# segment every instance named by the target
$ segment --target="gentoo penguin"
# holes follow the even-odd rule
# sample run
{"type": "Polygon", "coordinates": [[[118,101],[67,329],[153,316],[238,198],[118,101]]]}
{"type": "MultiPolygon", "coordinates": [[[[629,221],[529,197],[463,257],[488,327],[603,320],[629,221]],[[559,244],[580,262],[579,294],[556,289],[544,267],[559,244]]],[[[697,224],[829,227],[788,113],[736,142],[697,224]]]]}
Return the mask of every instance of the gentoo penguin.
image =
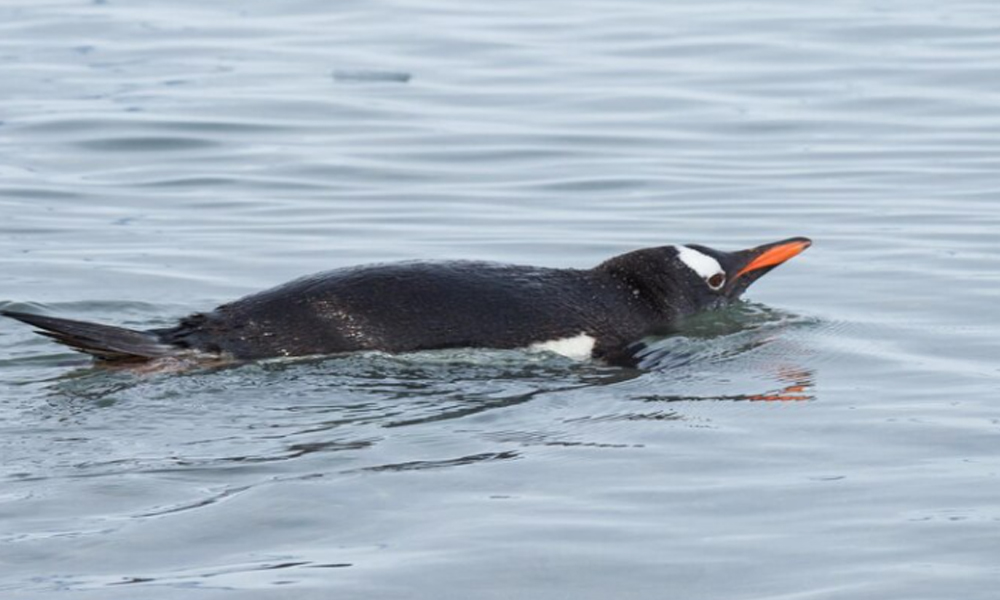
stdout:
{"type": "Polygon", "coordinates": [[[1,313],[36,327],[43,334],[106,363],[130,363],[185,356],[241,361],[277,357],[336,354],[358,351],[404,352],[458,347],[547,350],[580,359],[595,359],[623,367],[635,363],[631,350],[640,338],[674,331],[685,316],[733,302],[759,277],[812,245],[809,239],[799,237],[736,252],[724,252],[698,245],[675,245],[641,249],[614,257],[590,269],[547,268],[468,261],[395,263],[344,268],[308,276],[179,320],[177,326],[143,331],[7,310],[1,313]]]}

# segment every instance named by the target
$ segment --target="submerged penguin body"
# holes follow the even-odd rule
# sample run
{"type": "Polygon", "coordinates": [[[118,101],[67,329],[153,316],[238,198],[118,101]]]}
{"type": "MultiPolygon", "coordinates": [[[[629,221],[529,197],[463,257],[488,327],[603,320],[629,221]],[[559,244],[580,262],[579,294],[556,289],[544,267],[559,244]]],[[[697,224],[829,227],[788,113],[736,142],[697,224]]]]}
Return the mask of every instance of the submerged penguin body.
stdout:
{"type": "Polygon", "coordinates": [[[221,306],[212,312],[188,317],[177,327],[154,332],[170,345],[213,353],[226,353],[238,359],[325,354],[370,350],[398,352],[459,347],[526,348],[534,344],[586,334],[601,342],[594,349],[603,355],[639,333],[648,310],[637,297],[622,291],[620,283],[589,271],[549,269],[475,262],[450,262],[442,263],[410,263],[349,268],[313,275],[221,306]],[[609,314],[624,317],[608,319],[609,314]]]}
{"type": "Polygon", "coordinates": [[[736,253],[723,253],[699,246],[669,246],[640,250],[612,258],[592,269],[557,269],[469,261],[404,263],[344,268],[306,277],[182,319],[176,327],[141,331],[10,311],[3,313],[36,326],[44,334],[106,362],[134,362],[191,353],[243,360],[375,350],[394,353],[458,347],[550,350],[578,358],[596,358],[612,364],[632,364],[630,345],[645,336],[670,331],[686,315],[734,301],[753,280],[810,245],[806,238],[798,238],[736,253]]]}

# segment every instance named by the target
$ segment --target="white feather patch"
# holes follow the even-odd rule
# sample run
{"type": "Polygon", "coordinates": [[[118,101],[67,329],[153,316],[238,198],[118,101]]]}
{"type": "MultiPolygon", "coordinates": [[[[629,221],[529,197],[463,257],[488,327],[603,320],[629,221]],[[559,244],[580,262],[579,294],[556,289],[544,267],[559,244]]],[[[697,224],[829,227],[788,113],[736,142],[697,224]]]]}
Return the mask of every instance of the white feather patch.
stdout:
{"type": "Polygon", "coordinates": [[[577,336],[533,343],[527,348],[532,351],[549,351],[576,360],[586,360],[591,358],[596,339],[586,333],[582,333],[577,336]]]}
{"type": "Polygon", "coordinates": [[[686,246],[675,246],[680,260],[687,266],[705,280],[716,274],[724,271],[718,261],[708,255],[686,246]]]}

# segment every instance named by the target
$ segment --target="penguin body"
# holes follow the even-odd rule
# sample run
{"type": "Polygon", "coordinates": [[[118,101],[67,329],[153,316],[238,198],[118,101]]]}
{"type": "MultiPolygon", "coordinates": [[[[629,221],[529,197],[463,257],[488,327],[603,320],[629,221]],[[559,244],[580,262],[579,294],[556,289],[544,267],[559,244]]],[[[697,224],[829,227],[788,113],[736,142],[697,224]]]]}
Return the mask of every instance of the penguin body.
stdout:
{"type": "Polygon", "coordinates": [[[726,304],[738,298],[753,280],[811,244],[803,237],[736,253],[724,253],[700,246],[665,246],[634,251],[611,259],[591,269],[560,269],[468,261],[401,263],[344,268],[305,277],[182,319],[175,327],[142,331],[4,310],[4,315],[35,325],[44,334],[106,362],[136,362],[189,353],[245,361],[272,357],[334,354],[370,350],[394,353],[458,347],[547,350],[581,359],[594,358],[617,366],[634,364],[629,347],[644,336],[671,332],[684,316],[726,304]]]}

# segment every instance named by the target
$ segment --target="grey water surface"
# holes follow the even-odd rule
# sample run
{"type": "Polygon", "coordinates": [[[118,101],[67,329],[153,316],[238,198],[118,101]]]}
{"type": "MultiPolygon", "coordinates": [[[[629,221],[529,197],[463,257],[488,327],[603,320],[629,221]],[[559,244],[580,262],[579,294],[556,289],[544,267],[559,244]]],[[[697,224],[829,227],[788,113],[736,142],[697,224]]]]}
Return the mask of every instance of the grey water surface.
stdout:
{"type": "Polygon", "coordinates": [[[268,362],[183,373],[106,371],[11,320],[0,323],[0,598],[102,599],[244,598],[743,599],[996,599],[1000,591],[1000,7],[994,2],[628,0],[465,2],[444,0],[240,1],[8,0],[0,5],[0,307],[146,328],[307,273],[377,261],[454,258],[579,267],[643,246],[693,242],[730,250],[805,234],[816,246],[758,282],[740,307],[696,319],[677,335],[657,341],[643,370],[618,369],[540,354],[459,351],[268,362]]]}

